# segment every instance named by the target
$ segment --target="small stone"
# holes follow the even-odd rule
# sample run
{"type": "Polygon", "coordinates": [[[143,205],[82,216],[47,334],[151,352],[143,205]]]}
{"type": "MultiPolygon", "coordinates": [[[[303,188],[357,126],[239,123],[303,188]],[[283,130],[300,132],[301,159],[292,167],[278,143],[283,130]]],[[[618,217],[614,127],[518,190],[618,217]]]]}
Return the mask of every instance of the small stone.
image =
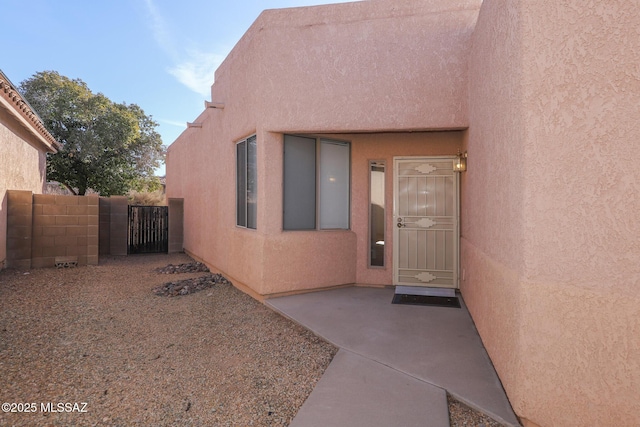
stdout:
{"type": "MultiPolygon", "coordinates": [[[[190,294],[199,291],[215,286],[217,284],[229,284],[228,280],[219,274],[200,276],[202,277],[182,280],[184,281],[169,282],[159,287],[153,289],[154,293],[159,296],[178,296],[190,294]]],[[[214,295],[211,292],[208,296],[214,295]]]]}

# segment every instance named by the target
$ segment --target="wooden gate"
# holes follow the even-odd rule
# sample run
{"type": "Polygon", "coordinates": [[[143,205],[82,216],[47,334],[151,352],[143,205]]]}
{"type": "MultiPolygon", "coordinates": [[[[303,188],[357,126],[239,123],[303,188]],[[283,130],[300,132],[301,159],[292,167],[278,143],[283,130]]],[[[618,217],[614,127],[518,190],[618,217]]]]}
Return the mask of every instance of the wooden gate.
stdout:
{"type": "Polygon", "coordinates": [[[129,227],[128,232],[128,254],[153,253],[168,253],[168,206],[134,206],[130,205],[128,208],[129,227]]]}

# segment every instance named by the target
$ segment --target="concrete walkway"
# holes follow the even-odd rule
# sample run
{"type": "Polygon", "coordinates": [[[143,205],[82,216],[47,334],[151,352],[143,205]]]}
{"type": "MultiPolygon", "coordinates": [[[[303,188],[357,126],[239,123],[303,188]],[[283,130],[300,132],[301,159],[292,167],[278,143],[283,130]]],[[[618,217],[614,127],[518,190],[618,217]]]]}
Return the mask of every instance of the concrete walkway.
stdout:
{"type": "Polygon", "coordinates": [[[269,299],[266,304],[337,346],[340,350],[291,424],[292,427],[329,426],[449,426],[446,392],[506,426],[520,426],[464,304],[461,309],[391,304],[394,291],[390,288],[349,287],[340,289],[269,299]]]}

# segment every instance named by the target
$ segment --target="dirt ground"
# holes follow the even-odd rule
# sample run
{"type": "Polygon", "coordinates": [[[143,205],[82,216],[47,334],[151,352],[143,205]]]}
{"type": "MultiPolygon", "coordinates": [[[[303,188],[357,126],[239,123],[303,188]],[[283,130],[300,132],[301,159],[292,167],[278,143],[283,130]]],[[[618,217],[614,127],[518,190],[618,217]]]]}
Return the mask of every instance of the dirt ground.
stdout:
{"type": "MultiPolygon", "coordinates": [[[[0,416],[0,426],[283,426],[289,424],[329,364],[337,349],[221,280],[196,292],[172,297],[156,295],[158,288],[170,282],[199,278],[209,274],[202,271],[165,275],[156,270],[169,266],[194,262],[185,254],[102,257],[99,265],[64,269],[0,270],[0,402],[3,406],[0,416]]],[[[451,426],[495,427],[500,424],[450,398],[449,403],[451,426]]]]}
{"type": "MultiPolygon", "coordinates": [[[[199,292],[177,297],[156,296],[151,289],[178,277],[156,273],[155,268],[192,261],[187,255],[151,255],[101,259],[100,265],[65,269],[4,270],[0,275],[0,402],[15,403],[13,409],[20,412],[0,412],[0,426],[202,426],[287,425],[307,397],[335,354],[335,348],[231,286],[219,284],[199,292]]],[[[183,279],[207,273],[180,274],[183,279]]]]}

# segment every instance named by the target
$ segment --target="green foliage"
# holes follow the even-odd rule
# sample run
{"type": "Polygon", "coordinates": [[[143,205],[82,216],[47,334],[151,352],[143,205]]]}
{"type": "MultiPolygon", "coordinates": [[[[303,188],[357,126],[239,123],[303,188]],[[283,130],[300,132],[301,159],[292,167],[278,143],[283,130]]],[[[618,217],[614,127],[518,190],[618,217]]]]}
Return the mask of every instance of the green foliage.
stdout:
{"type": "Polygon", "coordinates": [[[153,191],[141,191],[131,190],[128,194],[129,204],[133,205],[148,206],[166,206],[166,199],[165,195],[161,189],[153,191]]]}
{"type": "Polygon", "coordinates": [[[160,135],[155,130],[157,123],[138,106],[134,104],[116,104],[100,93],[94,94],[81,79],[72,80],[53,71],[38,72],[20,84],[20,89],[23,95],[38,113],[53,136],[61,143],[63,147],[58,153],[47,155],[47,178],[63,184],[75,194],[84,195],[89,188],[104,196],[125,195],[130,189],[156,188],[159,184],[154,176],[154,170],[164,158],[164,149],[160,135]]]}

